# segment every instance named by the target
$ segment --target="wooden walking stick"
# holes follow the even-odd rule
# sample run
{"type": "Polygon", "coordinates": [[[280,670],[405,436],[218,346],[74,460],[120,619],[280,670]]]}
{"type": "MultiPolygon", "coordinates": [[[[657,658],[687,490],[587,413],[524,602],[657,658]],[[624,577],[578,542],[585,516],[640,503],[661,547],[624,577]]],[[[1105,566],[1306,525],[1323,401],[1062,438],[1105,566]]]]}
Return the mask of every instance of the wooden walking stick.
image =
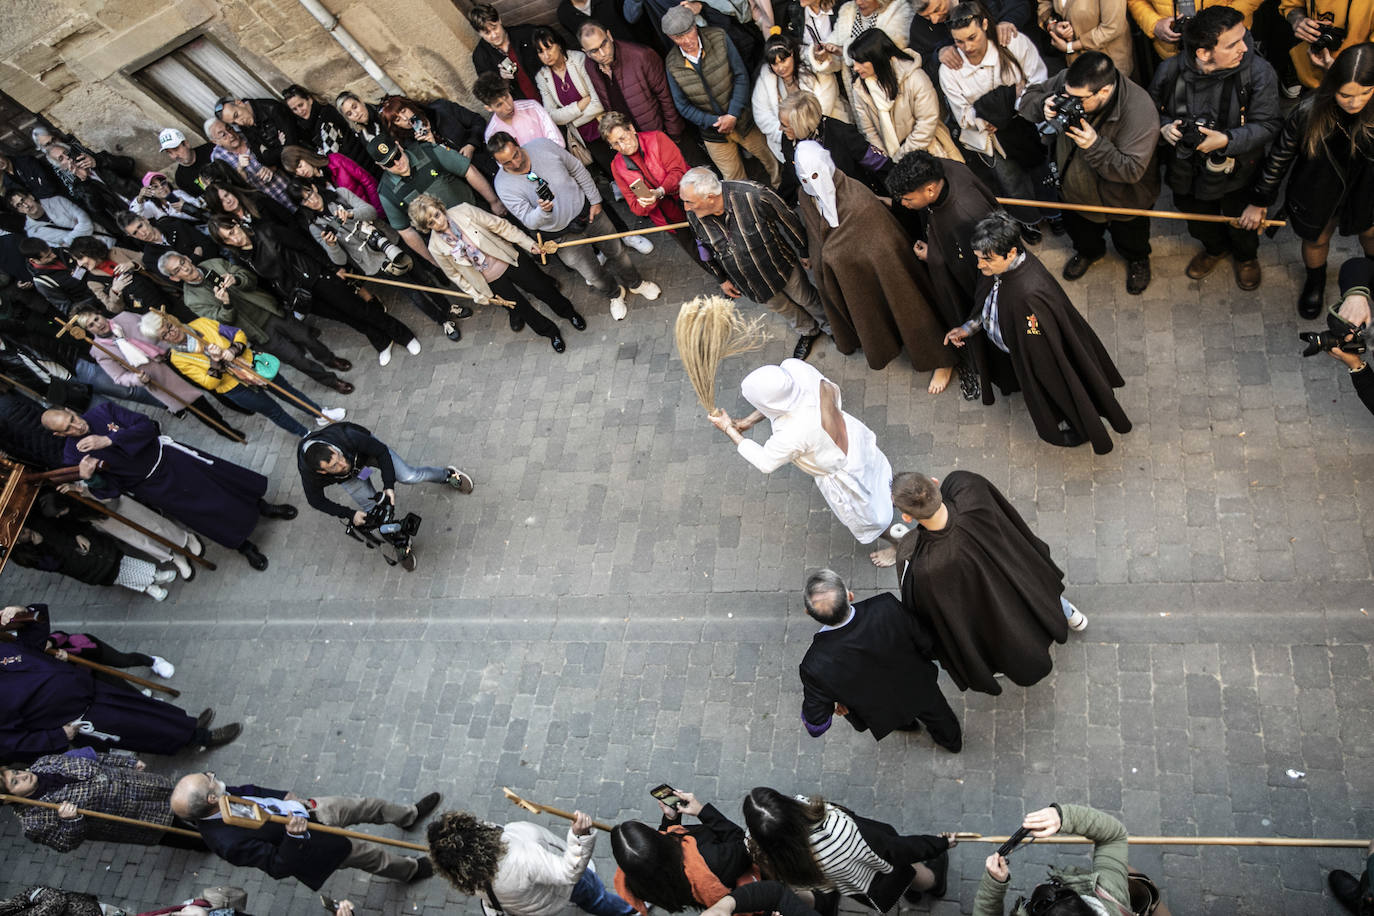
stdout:
{"type": "Polygon", "coordinates": [[[591,244],[599,242],[619,239],[631,236],[638,236],[690,227],[689,223],[685,221],[677,223],[597,236],[576,239],[563,243],[550,241],[555,247],[555,251],[559,248],[591,244]]]}
{"type": "MultiPolygon", "coordinates": [[[[219,799],[219,809],[223,821],[229,825],[255,830],[260,829],[269,822],[284,824],[288,822],[288,817],[271,813],[256,803],[246,799],[229,795],[222,795],[219,799]]],[[[339,835],[368,842],[389,845],[424,852],[429,852],[427,845],[382,837],[343,828],[324,825],[312,820],[308,830],[339,835]]]]}
{"type": "MultiPolygon", "coordinates": [[[[1186,845],[1213,846],[1300,847],[1337,848],[1367,848],[1370,840],[1335,839],[1329,838],[1244,837],[1207,836],[1203,837],[1173,836],[1130,836],[1128,842],[1133,845],[1165,846],[1186,845]]],[[[960,842],[1001,844],[1009,840],[1010,836],[985,836],[978,834],[957,833],[956,840],[960,842]]],[[[1056,835],[1033,840],[1037,844],[1088,844],[1094,842],[1086,837],[1056,835]]]]}
{"type": "MultiPolygon", "coordinates": [[[[470,300],[474,300],[478,297],[458,291],[440,288],[349,273],[345,272],[343,276],[351,279],[426,292],[470,300]]],[[[497,296],[490,296],[488,302],[509,308],[513,308],[516,303],[497,296]]]]}
{"type": "MultiPolygon", "coordinates": [[[[77,813],[83,816],[139,827],[143,827],[165,833],[179,835],[199,839],[201,835],[197,832],[138,819],[78,808],[77,813]]],[[[55,810],[59,808],[60,804],[0,793],[0,803],[16,803],[55,810]]]]}
{"type": "MultiPolygon", "coordinates": [[[[996,197],[996,201],[1000,204],[1011,206],[1025,206],[1046,209],[1068,210],[1080,212],[1137,217],[1142,216],[1220,223],[1235,224],[1239,218],[1216,214],[1198,214],[1175,211],[1155,210],[1115,207],[1057,202],[1048,202],[1025,199],[996,197]]],[[[1262,220],[1261,228],[1278,227],[1287,226],[1286,220],[1262,220]]]]}
{"type": "MultiPolygon", "coordinates": [[[[262,380],[266,386],[271,388],[285,398],[290,400],[308,412],[328,422],[333,422],[319,410],[289,392],[273,381],[262,376],[254,370],[251,364],[247,363],[240,357],[235,357],[232,362],[236,366],[253,376],[262,380]]],[[[204,337],[188,325],[168,313],[164,309],[159,312],[164,321],[175,322],[184,332],[193,337],[204,347],[208,345],[204,337]]]]}
{"type": "Polygon", "coordinates": [[[41,402],[50,403],[44,395],[6,375],[0,373],[0,382],[4,382],[13,388],[18,390],[41,402]]]}
{"type": "MultiPolygon", "coordinates": [[[[107,355],[128,372],[139,372],[116,352],[98,342],[84,328],[77,324],[75,318],[71,318],[62,325],[56,336],[60,337],[65,333],[70,333],[73,338],[80,341],[87,342],[107,355]]],[[[213,419],[189,402],[185,402],[185,407],[206,422],[236,442],[245,443],[245,439],[213,419]]],[[[155,390],[163,393],[176,400],[180,399],[154,380],[148,377],[146,384],[155,390]]]]}
{"type": "MultiPolygon", "coordinates": [[[[571,821],[575,820],[575,814],[568,812],[564,810],[525,799],[515,793],[507,787],[503,787],[502,791],[505,798],[517,806],[533,813],[542,813],[551,814],[571,821]]],[[[608,832],[613,828],[611,826],[599,821],[592,821],[592,827],[608,832]]]]}
{"type": "MultiPolygon", "coordinates": [[[[180,697],[180,690],[133,675],[127,674],[120,670],[87,660],[68,652],[65,661],[89,668],[95,671],[117,677],[139,686],[167,693],[173,697],[180,697]]],[[[0,641],[12,643],[17,642],[17,637],[5,632],[0,632],[0,641]]],[[[58,649],[45,649],[46,654],[56,657],[58,649]]]]}
{"type": "Polygon", "coordinates": [[[169,549],[210,570],[217,570],[216,564],[202,556],[198,556],[183,546],[179,546],[164,537],[115,511],[107,507],[98,501],[74,491],[59,492],[117,521],[163,545],[169,549]]]}

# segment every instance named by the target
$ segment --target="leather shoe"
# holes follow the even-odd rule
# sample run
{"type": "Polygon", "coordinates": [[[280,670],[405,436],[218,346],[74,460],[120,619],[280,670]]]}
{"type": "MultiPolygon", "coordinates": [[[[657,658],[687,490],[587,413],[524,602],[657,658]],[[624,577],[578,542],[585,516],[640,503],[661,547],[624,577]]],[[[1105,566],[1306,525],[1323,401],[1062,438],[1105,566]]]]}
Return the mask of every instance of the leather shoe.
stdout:
{"type": "Polygon", "coordinates": [[[351,383],[341,379],[336,378],[328,384],[335,391],[343,395],[347,395],[354,392],[355,386],[351,383]]]}
{"type": "Polygon", "coordinates": [[[207,729],[213,721],[215,717],[215,710],[212,708],[205,708],[199,715],[196,720],[196,727],[199,729],[207,729]]]}
{"type": "Polygon", "coordinates": [[[1035,226],[1021,225],[1021,236],[1025,243],[1032,246],[1039,245],[1043,240],[1043,232],[1035,226]]]}
{"type": "Polygon", "coordinates": [[[585,319],[580,313],[575,312],[569,319],[569,322],[575,330],[582,331],[587,327],[585,319]]]}
{"type": "Polygon", "coordinates": [[[1067,231],[1062,216],[1056,216],[1047,219],[1048,226],[1052,234],[1056,236],[1061,236],[1067,231]]]}
{"type": "Polygon", "coordinates": [[[1328,874],[1328,883],[1333,895],[1344,908],[1353,914],[1358,914],[1359,896],[1359,882],[1357,878],[1347,871],[1335,869],[1328,874]]]}
{"type": "Polygon", "coordinates": [[[792,357],[801,360],[805,360],[811,351],[816,339],[820,336],[821,332],[818,330],[811,334],[804,334],[800,336],[794,348],[792,357]]]}
{"type": "Polygon", "coordinates": [[[1066,263],[1062,272],[1063,278],[1071,281],[1079,279],[1084,275],[1093,264],[1102,258],[1089,258],[1076,252],[1066,263]]]}
{"type": "Polygon", "coordinates": [[[429,856],[422,856],[417,859],[417,868],[415,873],[409,878],[407,883],[416,883],[432,877],[434,873],[432,862],[429,856]]]}
{"type": "Polygon", "coordinates": [[[342,371],[344,372],[352,370],[352,363],[348,360],[338,357],[334,357],[324,362],[324,365],[328,368],[335,371],[342,371]]]}
{"type": "Polygon", "coordinates": [[[297,508],[290,504],[272,504],[260,499],[258,506],[261,517],[286,520],[294,519],[298,513],[297,508]]]}
{"type": "Polygon", "coordinates": [[[1195,254],[1186,267],[1185,274],[1192,279],[1199,280],[1210,274],[1225,256],[1221,254],[1213,255],[1204,248],[1195,254]]]}
{"type": "Polygon", "coordinates": [[[405,829],[409,830],[418,826],[437,806],[443,797],[437,792],[432,792],[418,800],[415,804],[416,813],[405,829]]]}
{"type": "Polygon", "coordinates": [[[237,549],[247,560],[253,569],[260,572],[267,570],[269,563],[268,558],[260,552],[256,546],[250,541],[246,541],[237,549]]]}
{"type": "Polygon", "coordinates": [[[561,336],[556,335],[549,340],[554,351],[558,353],[562,353],[565,352],[566,346],[564,341],[561,336]]]}
{"type": "Polygon", "coordinates": [[[212,729],[209,734],[209,739],[205,747],[209,749],[226,745],[236,739],[242,733],[242,725],[238,723],[232,723],[218,728],[212,729]]]}
{"type": "Polygon", "coordinates": [[[1252,291],[1260,287],[1262,275],[1260,265],[1257,259],[1245,261],[1238,261],[1233,263],[1234,274],[1237,287],[1243,291],[1252,291]]]}
{"type": "Polygon", "coordinates": [[[1126,291],[1132,295],[1138,295],[1144,292],[1150,283],[1152,276],[1150,263],[1148,259],[1129,261],[1127,265],[1126,291]]]}
{"type": "Polygon", "coordinates": [[[459,342],[462,337],[462,332],[456,320],[448,320],[443,323],[443,329],[446,336],[450,341],[459,342]]]}
{"type": "Polygon", "coordinates": [[[523,330],[525,326],[525,322],[523,318],[516,313],[514,309],[510,309],[508,313],[509,323],[511,330],[515,332],[519,332],[523,330]]]}

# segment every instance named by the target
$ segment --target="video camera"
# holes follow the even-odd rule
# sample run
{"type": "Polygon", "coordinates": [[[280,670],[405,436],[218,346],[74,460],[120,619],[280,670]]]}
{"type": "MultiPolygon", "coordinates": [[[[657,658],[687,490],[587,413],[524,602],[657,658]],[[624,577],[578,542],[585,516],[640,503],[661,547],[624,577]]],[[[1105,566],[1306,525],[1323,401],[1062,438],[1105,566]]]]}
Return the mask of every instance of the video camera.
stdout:
{"type": "Polygon", "coordinates": [[[1086,118],[1086,112],[1081,98],[1061,92],[1054,95],[1051,100],[1055,110],[1055,115],[1040,126],[1040,133],[1044,136],[1051,136],[1071,128],[1077,128],[1086,118]]]}
{"type": "Polygon", "coordinates": [[[396,517],[396,508],[383,492],[373,496],[374,505],[367,511],[362,525],[354,525],[349,519],[344,523],[347,535],[363,543],[371,550],[385,542],[391,551],[384,550],[382,556],[389,566],[401,565],[407,572],[416,569],[416,562],[411,541],[418,533],[422,518],[414,513],[407,513],[398,521],[396,517]]]}

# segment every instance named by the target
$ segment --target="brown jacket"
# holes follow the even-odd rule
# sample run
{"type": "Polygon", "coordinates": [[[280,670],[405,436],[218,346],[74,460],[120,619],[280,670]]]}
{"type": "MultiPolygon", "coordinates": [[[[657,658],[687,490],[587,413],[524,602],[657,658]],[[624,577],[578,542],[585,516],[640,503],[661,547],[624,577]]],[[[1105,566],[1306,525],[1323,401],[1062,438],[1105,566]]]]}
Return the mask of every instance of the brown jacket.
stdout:
{"type": "Polygon", "coordinates": [[[1038,0],[1038,16],[1042,29],[1052,19],[1066,20],[1071,24],[1077,37],[1073,40],[1074,52],[1066,56],[1070,64],[1083,50],[1097,50],[1108,54],[1122,74],[1130,75],[1134,68],[1134,56],[1128,21],[1126,0],[1038,0]]]}

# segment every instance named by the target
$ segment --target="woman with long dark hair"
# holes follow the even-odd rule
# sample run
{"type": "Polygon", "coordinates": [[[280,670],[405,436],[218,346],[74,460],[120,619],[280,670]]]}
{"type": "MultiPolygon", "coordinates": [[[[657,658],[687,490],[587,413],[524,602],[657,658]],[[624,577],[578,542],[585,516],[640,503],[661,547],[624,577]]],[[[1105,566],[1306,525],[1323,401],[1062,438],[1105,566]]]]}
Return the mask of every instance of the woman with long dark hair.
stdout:
{"type": "Polygon", "coordinates": [[[246,225],[253,225],[263,222],[270,222],[289,226],[293,221],[293,216],[287,209],[265,195],[225,182],[213,181],[207,186],[204,197],[208,211],[212,217],[219,216],[238,221],[246,225]]]}
{"type": "Polygon", "coordinates": [[[417,143],[432,143],[453,149],[473,162],[481,173],[490,179],[497,171],[496,163],[485,147],[485,117],[448,99],[438,99],[425,103],[405,96],[390,96],[383,101],[378,114],[383,126],[397,142],[407,149],[417,143]]]}
{"type": "Polygon", "coordinates": [[[326,156],[316,154],[301,146],[291,145],[282,150],[282,166],[297,178],[320,184],[326,184],[345,189],[367,202],[375,209],[381,209],[376,180],[365,170],[351,159],[340,153],[331,152],[326,156]]]}
{"type": "Polygon", "coordinates": [[[711,805],[702,803],[690,792],[676,790],[676,807],[659,800],[663,815],[658,830],[634,819],[617,825],[611,830],[611,845],[619,870],[614,878],[617,894],[646,916],[648,904],[674,914],[689,908],[709,908],[727,894],[743,878],[754,876],[743,830],[711,805]],[[700,825],[682,825],[683,814],[699,818],[700,825]]]}
{"type": "Polygon", "coordinates": [[[792,143],[784,136],[779,120],[780,105],[788,98],[800,92],[811,92],[820,103],[825,116],[848,122],[848,107],[840,92],[838,79],[834,73],[816,72],[801,51],[796,41],[784,35],[774,35],[765,42],[763,50],[764,61],[753,89],[751,103],[756,124],[763,133],[774,156],[783,164],[792,160],[792,143]]]}
{"type": "Polygon", "coordinates": [[[394,343],[401,343],[413,356],[420,352],[420,342],[407,326],[384,311],[379,304],[368,305],[353,288],[336,274],[342,271],[328,262],[313,242],[294,228],[282,228],[263,221],[250,228],[224,217],[215,217],[209,223],[210,236],[226,248],[232,250],[264,280],[272,284],[284,304],[293,310],[340,322],[363,334],[378,353],[379,364],[384,367],[390,363],[394,343]]]}
{"type": "Polygon", "coordinates": [[[1357,235],[1366,255],[1374,256],[1374,169],[1374,104],[1374,43],[1362,43],[1343,50],[1316,90],[1298,103],[1290,114],[1259,173],[1249,207],[1240,215],[1240,226],[1257,231],[1276,200],[1285,175],[1289,175],[1284,204],[1289,225],[1300,240],[1306,279],[1296,305],[1301,318],[1318,318],[1323,307],[1330,241],[1334,234],[1357,235]]]}
{"type": "Polygon", "coordinates": [[[901,50],[881,29],[870,29],[857,37],[847,50],[853,61],[852,101],[858,126],[872,145],[894,160],[911,151],[922,149],[940,157],[964,161],[961,153],[941,119],[939,98],[929,77],[911,53],[901,50]]]}
{"type": "Polygon", "coordinates": [[[914,904],[925,895],[938,898],[946,892],[948,861],[947,850],[956,845],[954,834],[901,836],[888,824],[863,818],[818,797],[788,797],[774,789],[758,786],[746,796],[743,805],[751,855],[765,877],[776,879],[793,888],[836,891],[880,912],[888,912],[901,897],[914,904]]]}
{"type": "Polygon", "coordinates": [[[300,136],[305,138],[310,149],[322,157],[333,153],[342,154],[365,168],[372,164],[362,140],[339,111],[320,99],[300,85],[293,84],[285,89],[282,94],[285,105],[296,119],[300,136]]]}

